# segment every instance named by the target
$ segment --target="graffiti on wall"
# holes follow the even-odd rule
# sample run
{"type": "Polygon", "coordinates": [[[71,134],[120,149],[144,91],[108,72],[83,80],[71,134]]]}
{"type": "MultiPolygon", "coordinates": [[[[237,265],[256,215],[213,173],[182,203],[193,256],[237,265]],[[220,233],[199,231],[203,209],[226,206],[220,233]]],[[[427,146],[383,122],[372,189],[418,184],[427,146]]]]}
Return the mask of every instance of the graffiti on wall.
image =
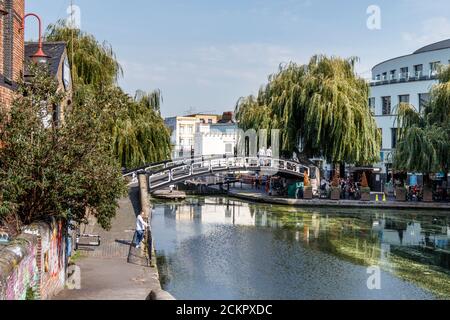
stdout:
{"type": "Polygon", "coordinates": [[[39,278],[39,273],[37,265],[36,254],[36,245],[30,243],[29,252],[20,263],[16,266],[8,277],[6,281],[6,289],[5,296],[6,300],[25,300],[27,297],[27,293],[30,289],[34,292],[38,291],[37,290],[39,278]]]}
{"type": "Polygon", "coordinates": [[[4,261],[11,266],[11,271],[7,274],[0,274],[0,300],[6,300],[46,299],[57,293],[64,288],[66,273],[65,244],[65,236],[64,223],[54,221],[48,225],[35,225],[24,230],[23,234],[27,234],[28,239],[30,235],[35,239],[29,242],[17,241],[5,248],[0,253],[8,251],[12,252],[16,258],[13,259],[11,255],[6,255],[4,261]]]}
{"type": "Polygon", "coordinates": [[[47,285],[52,282],[55,285],[64,285],[65,279],[65,246],[63,224],[61,221],[57,222],[53,221],[51,225],[48,233],[42,237],[43,269],[44,274],[42,275],[43,285],[47,285]]]}

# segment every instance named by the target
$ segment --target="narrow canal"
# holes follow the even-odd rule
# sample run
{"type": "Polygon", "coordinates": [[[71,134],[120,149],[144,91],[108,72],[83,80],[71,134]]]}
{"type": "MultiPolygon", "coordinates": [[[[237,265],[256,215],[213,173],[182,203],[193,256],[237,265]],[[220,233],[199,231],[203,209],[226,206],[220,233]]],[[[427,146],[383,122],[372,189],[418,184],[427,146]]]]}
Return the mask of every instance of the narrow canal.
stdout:
{"type": "MultiPolygon", "coordinates": [[[[157,203],[152,223],[162,286],[176,298],[189,300],[202,299],[354,299],[450,299],[450,218],[444,214],[424,212],[339,209],[308,209],[248,203],[224,197],[190,198],[182,203],[157,203]],[[367,281],[377,268],[367,269],[374,266],[380,267],[379,288],[369,289],[367,281]]],[[[377,286],[377,278],[372,277],[369,284],[377,286]]]]}

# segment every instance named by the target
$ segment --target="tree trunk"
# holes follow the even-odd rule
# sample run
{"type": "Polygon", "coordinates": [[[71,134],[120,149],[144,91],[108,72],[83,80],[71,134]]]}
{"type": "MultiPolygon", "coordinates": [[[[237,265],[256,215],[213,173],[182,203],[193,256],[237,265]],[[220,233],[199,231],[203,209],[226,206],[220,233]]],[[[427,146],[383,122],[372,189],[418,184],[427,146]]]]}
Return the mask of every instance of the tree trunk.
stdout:
{"type": "Polygon", "coordinates": [[[444,185],[444,191],[443,189],[444,195],[444,200],[445,202],[448,198],[448,192],[447,194],[448,186],[448,180],[449,182],[448,176],[449,172],[448,169],[446,169],[444,175],[445,173],[444,182],[445,182],[444,185]]]}
{"type": "Polygon", "coordinates": [[[345,169],[346,169],[346,165],[343,161],[342,163],[341,161],[339,169],[339,173],[340,177],[344,179],[346,178],[346,174],[345,169]]]}
{"type": "Polygon", "coordinates": [[[431,181],[429,172],[428,173],[424,175],[424,180],[423,197],[423,201],[426,202],[433,202],[433,194],[431,181]]]}

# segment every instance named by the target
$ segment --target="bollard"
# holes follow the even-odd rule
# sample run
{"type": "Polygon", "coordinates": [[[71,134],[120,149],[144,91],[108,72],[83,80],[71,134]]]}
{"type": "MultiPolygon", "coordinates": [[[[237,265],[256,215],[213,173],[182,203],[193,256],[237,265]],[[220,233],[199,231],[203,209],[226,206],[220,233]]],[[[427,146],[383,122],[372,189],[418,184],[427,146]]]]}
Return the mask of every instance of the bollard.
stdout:
{"type": "Polygon", "coordinates": [[[383,202],[386,202],[386,194],[383,194],[383,202]]]}
{"type": "Polygon", "coordinates": [[[376,202],[379,202],[379,196],[380,195],[376,194],[376,202]]]}

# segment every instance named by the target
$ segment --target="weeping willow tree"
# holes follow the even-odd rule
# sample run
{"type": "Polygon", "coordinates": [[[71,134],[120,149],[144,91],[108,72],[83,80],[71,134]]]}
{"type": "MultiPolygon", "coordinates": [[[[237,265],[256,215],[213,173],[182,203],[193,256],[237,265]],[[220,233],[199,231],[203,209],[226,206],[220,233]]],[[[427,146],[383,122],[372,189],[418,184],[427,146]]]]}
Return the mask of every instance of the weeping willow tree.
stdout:
{"type": "Polygon", "coordinates": [[[67,43],[69,61],[72,66],[72,76],[75,85],[80,85],[107,86],[115,84],[119,76],[123,74],[122,68],[118,62],[115,54],[111,45],[106,42],[100,43],[94,36],[80,30],[67,27],[64,20],[59,20],[57,23],[48,25],[45,37],[47,41],[63,41],[67,43]]]}
{"type": "Polygon", "coordinates": [[[159,113],[160,100],[159,99],[160,94],[158,90],[150,94],[146,94],[145,97],[152,97],[152,99],[138,99],[142,91],[138,91],[134,100],[128,96],[124,97],[126,106],[126,110],[124,114],[116,119],[112,129],[113,149],[123,167],[128,168],[138,167],[144,164],[169,159],[171,148],[169,131],[159,113]]]}
{"type": "Polygon", "coordinates": [[[428,174],[442,172],[448,173],[450,158],[450,67],[441,70],[439,77],[439,83],[431,89],[430,100],[426,105],[423,112],[418,112],[412,105],[403,103],[398,106],[397,121],[399,129],[399,133],[397,147],[394,157],[394,165],[395,169],[401,171],[418,172],[428,174]]]}
{"type": "Polygon", "coordinates": [[[324,157],[328,162],[335,163],[369,164],[379,160],[381,138],[375,122],[370,112],[368,104],[369,87],[365,80],[355,75],[354,66],[357,58],[345,59],[322,56],[313,56],[308,65],[300,65],[293,63],[280,67],[278,73],[270,76],[268,84],[260,90],[257,97],[251,96],[239,100],[236,109],[236,116],[240,126],[245,130],[252,129],[280,129],[282,136],[282,153],[290,155],[294,152],[300,153],[306,157],[324,157]]]}
{"type": "Polygon", "coordinates": [[[158,89],[150,92],[148,92],[141,90],[137,90],[135,96],[135,100],[145,108],[148,108],[153,110],[159,114],[160,114],[161,110],[161,105],[163,101],[163,98],[160,90],[158,89]]]}
{"type": "Polygon", "coordinates": [[[117,159],[123,167],[130,168],[139,166],[149,163],[168,159],[170,155],[170,135],[160,114],[162,99],[161,91],[157,90],[148,93],[141,90],[137,91],[134,99],[125,93],[117,84],[118,78],[123,75],[123,71],[110,44],[105,42],[101,43],[93,36],[80,30],[67,27],[65,21],[61,20],[47,28],[46,41],[63,41],[67,43],[68,55],[72,68],[74,87],[74,104],[84,105],[88,101],[96,103],[95,110],[102,119],[103,129],[109,134],[112,150],[117,159]]]}

